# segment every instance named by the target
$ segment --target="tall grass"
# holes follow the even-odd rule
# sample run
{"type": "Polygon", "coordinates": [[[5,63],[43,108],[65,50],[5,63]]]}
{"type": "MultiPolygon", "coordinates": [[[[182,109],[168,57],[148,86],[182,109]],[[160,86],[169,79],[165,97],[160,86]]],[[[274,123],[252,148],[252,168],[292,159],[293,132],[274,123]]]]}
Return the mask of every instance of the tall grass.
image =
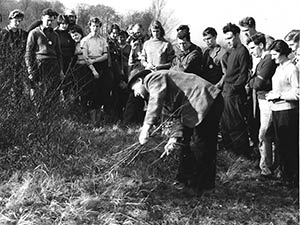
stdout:
{"type": "MultiPolygon", "coordinates": [[[[216,190],[209,192],[204,192],[202,196],[198,197],[174,190],[171,185],[175,176],[178,163],[178,153],[176,152],[165,158],[160,158],[166,140],[157,129],[151,142],[145,146],[140,146],[137,141],[139,127],[135,126],[125,127],[120,125],[103,122],[100,128],[92,128],[78,119],[82,115],[70,116],[74,108],[71,101],[57,101],[48,108],[42,107],[47,100],[47,96],[41,96],[38,101],[46,116],[41,117],[35,103],[29,96],[29,92],[23,91],[19,97],[15,95],[16,85],[7,69],[1,71],[0,82],[0,173],[1,177],[0,192],[0,224],[39,225],[126,224],[203,224],[207,225],[218,224],[263,224],[268,225],[295,224],[299,223],[298,190],[279,186],[276,181],[258,181],[257,163],[239,158],[229,152],[219,151],[217,159],[217,175],[216,190]]],[[[23,66],[20,75],[26,84],[26,72],[23,66]]]]}

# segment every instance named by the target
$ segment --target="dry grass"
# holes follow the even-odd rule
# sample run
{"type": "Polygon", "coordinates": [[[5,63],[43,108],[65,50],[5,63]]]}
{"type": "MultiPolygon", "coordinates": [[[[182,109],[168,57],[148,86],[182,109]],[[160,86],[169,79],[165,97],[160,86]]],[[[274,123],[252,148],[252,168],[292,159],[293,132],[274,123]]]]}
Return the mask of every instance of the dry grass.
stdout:
{"type": "MultiPolygon", "coordinates": [[[[179,157],[176,152],[165,158],[160,158],[166,140],[156,130],[151,142],[142,148],[137,142],[139,127],[125,128],[117,124],[104,124],[98,128],[91,128],[79,114],[73,114],[68,102],[63,105],[58,103],[49,108],[45,109],[47,117],[42,119],[37,114],[36,107],[25,94],[18,102],[11,91],[15,88],[8,73],[0,73],[0,150],[0,224],[7,225],[109,225],[120,224],[133,225],[140,224],[213,225],[241,225],[247,224],[268,225],[299,224],[299,190],[281,186],[275,181],[257,181],[258,174],[257,163],[239,158],[228,152],[218,151],[217,162],[217,182],[215,191],[205,192],[199,197],[178,192],[170,186],[175,176],[179,157]]],[[[39,103],[45,102],[41,98],[39,103]]]]}
{"type": "Polygon", "coordinates": [[[61,162],[64,166],[60,168],[50,168],[42,164],[35,168],[16,172],[7,180],[2,180],[0,191],[1,206],[0,217],[0,224],[128,224],[238,224],[298,224],[299,220],[298,209],[298,190],[278,186],[275,181],[257,181],[258,171],[256,167],[256,163],[238,158],[227,152],[218,152],[218,161],[217,186],[214,191],[206,192],[200,197],[194,197],[174,191],[170,184],[175,175],[177,160],[176,154],[158,161],[165,140],[158,136],[154,137],[152,142],[148,146],[141,147],[136,141],[138,131],[136,127],[123,129],[117,126],[108,125],[104,127],[93,130],[85,126],[79,127],[75,126],[80,136],[81,147],[78,151],[79,155],[68,158],[61,162]]]}

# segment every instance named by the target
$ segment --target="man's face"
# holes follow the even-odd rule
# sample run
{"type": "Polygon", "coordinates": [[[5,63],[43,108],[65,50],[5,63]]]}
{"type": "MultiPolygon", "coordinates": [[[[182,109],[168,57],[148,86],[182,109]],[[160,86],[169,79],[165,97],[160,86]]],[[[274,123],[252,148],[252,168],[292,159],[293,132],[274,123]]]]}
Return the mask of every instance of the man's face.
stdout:
{"type": "Polygon", "coordinates": [[[76,15],[72,14],[68,15],[67,15],[69,19],[69,23],[72,25],[76,24],[76,15]]]}
{"type": "Polygon", "coordinates": [[[135,82],[134,83],[131,88],[133,90],[135,98],[136,97],[138,97],[139,96],[143,98],[144,99],[145,99],[147,92],[144,86],[141,78],[140,78],[135,82]]]}
{"type": "Polygon", "coordinates": [[[52,25],[54,20],[54,16],[45,15],[40,19],[42,19],[42,23],[43,27],[48,28],[48,27],[52,27],[52,25]]]}
{"type": "Polygon", "coordinates": [[[119,35],[119,31],[117,29],[113,29],[110,34],[110,36],[113,40],[117,40],[117,39],[119,35]]]}
{"type": "Polygon", "coordinates": [[[12,29],[18,29],[19,28],[21,23],[23,19],[19,18],[12,18],[14,19],[10,19],[10,23],[9,24],[12,29]]]}
{"type": "Polygon", "coordinates": [[[262,45],[263,44],[256,45],[252,40],[248,45],[248,47],[250,54],[256,58],[260,58],[262,55],[263,50],[262,45]]]}
{"type": "Polygon", "coordinates": [[[91,33],[96,34],[99,32],[100,28],[100,24],[96,23],[94,23],[92,22],[90,26],[90,29],[91,33]]]}
{"type": "Polygon", "coordinates": [[[139,26],[135,26],[132,28],[132,32],[134,36],[134,37],[138,38],[139,37],[142,35],[143,29],[139,26]]]}
{"type": "Polygon", "coordinates": [[[296,52],[296,51],[299,47],[299,43],[297,42],[295,42],[292,40],[288,41],[287,42],[287,43],[292,50],[292,52],[296,52]]]}
{"type": "Polygon", "coordinates": [[[256,33],[255,29],[254,28],[246,27],[241,27],[241,31],[243,35],[244,34],[246,38],[248,38],[252,36],[252,35],[256,33]]]}
{"type": "Polygon", "coordinates": [[[191,42],[186,40],[186,38],[181,39],[177,38],[177,43],[181,51],[185,51],[188,50],[191,44],[191,42]]]}
{"type": "Polygon", "coordinates": [[[225,40],[229,48],[235,48],[237,45],[239,38],[239,34],[235,34],[234,36],[233,32],[230,31],[224,34],[225,36],[225,40]]]}
{"type": "Polygon", "coordinates": [[[216,44],[216,37],[211,35],[212,34],[209,34],[205,36],[204,35],[203,40],[206,44],[208,48],[211,48],[215,46],[216,44]]]}

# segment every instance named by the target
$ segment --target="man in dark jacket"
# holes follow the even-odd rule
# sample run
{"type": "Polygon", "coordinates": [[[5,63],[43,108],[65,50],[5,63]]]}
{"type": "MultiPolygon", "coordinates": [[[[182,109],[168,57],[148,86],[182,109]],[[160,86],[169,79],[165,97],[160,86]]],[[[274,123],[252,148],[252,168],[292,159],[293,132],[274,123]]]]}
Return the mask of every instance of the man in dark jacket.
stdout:
{"type": "Polygon", "coordinates": [[[177,71],[182,71],[188,73],[193,73],[203,77],[202,72],[202,51],[200,47],[191,42],[189,27],[186,25],[181,25],[177,30],[177,43],[178,47],[176,48],[175,49],[175,55],[176,55],[172,61],[171,68],[169,69],[177,71]]]}
{"type": "Polygon", "coordinates": [[[0,31],[0,68],[6,76],[4,79],[11,81],[11,87],[17,100],[17,101],[22,97],[22,93],[24,88],[23,82],[25,77],[22,77],[23,71],[22,72],[23,66],[22,68],[23,59],[25,51],[25,47],[28,33],[24,30],[19,27],[23,21],[24,17],[24,13],[19,9],[15,9],[9,13],[9,24],[5,28],[0,31]]]}
{"type": "Polygon", "coordinates": [[[223,107],[223,101],[219,89],[207,81],[194,74],[181,72],[177,71],[163,70],[155,72],[145,70],[135,74],[129,79],[129,85],[133,91],[135,96],[140,96],[148,100],[148,105],[147,110],[139,140],[140,144],[145,144],[149,139],[149,133],[151,128],[159,119],[163,111],[168,113],[169,117],[175,124],[172,129],[169,140],[166,146],[163,155],[168,155],[170,151],[179,146],[181,151],[178,172],[176,179],[175,186],[181,189],[188,186],[197,192],[209,189],[214,188],[215,184],[216,162],[217,134],[219,119],[221,115],[223,107]],[[194,143],[197,147],[194,153],[191,151],[190,144],[191,137],[194,132],[194,143]]]}

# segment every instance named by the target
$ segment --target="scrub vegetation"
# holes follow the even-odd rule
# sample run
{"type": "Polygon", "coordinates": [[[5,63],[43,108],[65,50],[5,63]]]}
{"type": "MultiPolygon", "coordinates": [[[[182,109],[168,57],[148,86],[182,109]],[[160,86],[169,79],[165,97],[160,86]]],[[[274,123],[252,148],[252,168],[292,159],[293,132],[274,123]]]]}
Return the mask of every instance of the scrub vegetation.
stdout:
{"type": "Polygon", "coordinates": [[[75,108],[71,102],[58,103],[49,108],[42,107],[46,99],[40,101],[41,109],[46,110],[41,114],[36,112],[36,104],[25,93],[17,102],[13,92],[14,84],[1,80],[0,131],[0,174],[1,178],[0,191],[0,224],[7,225],[37,225],[58,224],[62,225],[101,224],[198,224],[208,225],[213,224],[247,224],[268,225],[299,224],[299,190],[280,186],[276,180],[262,181],[258,179],[259,172],[257,162],[245,160],[223,150],[218,151],[217,164],[217,180],[215,190],[195,196],[187,192],[174,190],[171,185],[175,176],[179,154],[175,152],[167,157],[159,159],[167,139],[160,135],[161,131],[157,129],[151,142],[145,146],[140,146],[137,141],[139,126],[124,127],[120,124],[103,121],[97,129],[87,124],[82,113],[75,108]]]}

